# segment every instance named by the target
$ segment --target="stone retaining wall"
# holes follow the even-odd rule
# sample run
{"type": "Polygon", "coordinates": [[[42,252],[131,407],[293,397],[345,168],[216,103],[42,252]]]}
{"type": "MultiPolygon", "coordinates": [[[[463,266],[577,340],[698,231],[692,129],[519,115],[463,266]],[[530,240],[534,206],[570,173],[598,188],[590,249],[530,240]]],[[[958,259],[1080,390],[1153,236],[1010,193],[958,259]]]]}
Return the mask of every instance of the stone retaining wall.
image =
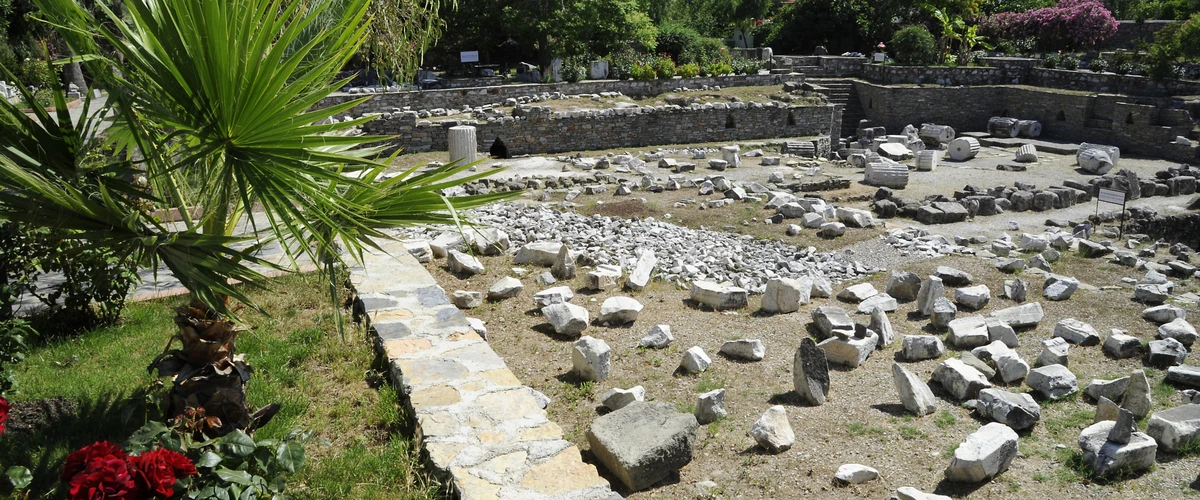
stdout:
{"type": "Polygon", "coordinates": [[[1137,219],[1127,222],[1126,233],[1148,234],[1152,239],[1162,239],[1170,243],[1182,243],[1194,248],[1200,248],[1200,231],[1195,230],[1200,226],[1200,212],[1191,214],[1147,219],[1137,219]]]}
{"type": "Polygon", "coordinates": [[[1138,42],[1143,40],[1152,44],[1155,33],[1168,25],[1183,22],[1168,20],[1146,20],[1141,22],[1132,20],[1119,21],[1117,33],[1100,43],[1099,48],[1105,50],[1121,49],[1136,50],[1138,42]]]}
{"type": "MultiPolygon", "coordinates": [[[[602,92],[618,92],[631,97],[656,96],[680,87],[699,88],[706,86],[736,87],[743,86],[764,86],[782,84],[786,77],[779,75],[733,75],[717,77],[678,78],[646,81],[618,80],[585,81],[573,83],[522,84],[370,94],[370,99],[354,108],[350,113],[355,116],[367,113],[385,113],[409,108],[413,110],[444,108],[460,109],[465,105],[473,107],[496,103],[504,103],[504,99],[558,92],[571,95],[584,94],[598,94],[602,92]]],[[[337,93],[320,101],[316,107],[321,108],[364,97],[363,94],[337,93]]]]}
{"type": "Polygon", "coordinates": [[[824,56],[808,56],[780,55],[773,57],[773,63],[779,68],[792,68],[802,73],[807,77],[821,78],[860,76],[868,60],[864,57],[824,56]]]}
{"type": "Polygon", "coordinates": [[[858,81],[855,85],[863,108],[868,118],[891,130],[900,130],[904,125],[931,122],[949,125],[960,131],[986,131],[987,120],[994,115],[1039,120],[1043,126],[1043,136],[1073,142],[1086,142],[1116,145],[1124,151],[1182,162],[1196,162],[1199,150],[1194,146],[1186,146],[1172,143],[1176,136],[1186,136],[1193,126],[1186,110],[1168,108],[1167,99],[1139,98],[1114,95],[1091,95],[1025,87],[1003,86],[947,87],[890,87],[858,81]]]}
{"type": "Polygon", "coordinates": [[[1123,75],[1076,70],[1050,69],[1038,67],[1039,61],[1026,58],[983,58],[984,62],[993,65],[980,67],[903,66],[870,64],[863,67],[862,78],[875,83],[889,84],[964,85],[968,86],[1018,84],[1078,91],[1113,93],[1135,96],[1158,97],[1200,95],[1200,81],[1174,80],[1156,81],[1146,76],[1123,75]]]}
{"type": "Polygon", "coordinates": [[[366,255],[364,267],[352,270],[351,279],[370,318],[372,331],[379,353],[386,359],[390,378],[416,419],[415,438],[427,457],[427,464],[461,499],[536,499],[581,500],[620,499],[592,465],[583,462],[578,448],[563,438],[563,430],[549,419],[528,387],[523,386],[487,342],[471,330],[464,315],[454,306],[429,273],[397,243],[383,242],[383,248],[392,255],[375,250],[366,255]]]}
{"type": "Polygon", "coordinates": [[[512,155],[640,147],[656,145],[735,141],[774,138],[819,136],[836,137],[840,134],[842,106],[832,105],[778,107],[739,103],[719,104],[699,109],[671,106],[559,112],[552,112],[547,106],[528,106],[516,116],[482,122],[453,120],[437,123],[418,120],[415,112],[386,114],[362,126],[366,133],[393,136],[389,149],[402,148],[406,152],[447,151],[447,128],[458,125],[475,125],[480,151],[489,151],[494,140],[500,137],[512,155]]]}

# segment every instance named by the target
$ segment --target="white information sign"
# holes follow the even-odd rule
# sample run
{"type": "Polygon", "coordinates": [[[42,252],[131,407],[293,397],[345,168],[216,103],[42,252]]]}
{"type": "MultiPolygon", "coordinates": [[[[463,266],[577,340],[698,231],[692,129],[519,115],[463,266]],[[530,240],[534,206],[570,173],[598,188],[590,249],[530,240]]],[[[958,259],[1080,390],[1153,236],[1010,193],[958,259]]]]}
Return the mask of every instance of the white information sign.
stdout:
{"type": "Polygon", "coordinates": [[[460,61],[463,63],[477,63],[479,60],[479,51],[461,51],[460,54],[460,61]]]}
{"type": "Polygon", "coordinates": [[[1101,188],[1099,191],[1098,196],[1099,201],[1114,204],[1124,204],[1126,195],[1124,191],[1113,190],[1101,188]]]}

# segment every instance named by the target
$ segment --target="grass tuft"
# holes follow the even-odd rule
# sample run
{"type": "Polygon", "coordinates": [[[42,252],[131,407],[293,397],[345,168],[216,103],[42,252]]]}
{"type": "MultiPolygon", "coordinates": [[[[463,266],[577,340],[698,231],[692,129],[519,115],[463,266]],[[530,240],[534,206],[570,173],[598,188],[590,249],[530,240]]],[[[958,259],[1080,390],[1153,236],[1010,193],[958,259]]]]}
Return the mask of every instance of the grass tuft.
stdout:
{"type": "Polygon", "coordinates": [[[945,429],[956,424],[958,419],[952,414],[945,410],[943,410],[934,417],[934,424],[941,429],[945,429]]]}

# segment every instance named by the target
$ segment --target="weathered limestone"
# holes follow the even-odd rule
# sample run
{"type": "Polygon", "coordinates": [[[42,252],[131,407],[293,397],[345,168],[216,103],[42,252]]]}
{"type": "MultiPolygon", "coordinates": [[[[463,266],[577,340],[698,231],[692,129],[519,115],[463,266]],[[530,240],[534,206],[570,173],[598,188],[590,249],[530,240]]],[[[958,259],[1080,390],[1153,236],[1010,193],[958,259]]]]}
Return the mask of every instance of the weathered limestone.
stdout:
{"type": "Polygon", "coordinates": [[[811,338],[805,337],[795,352],[793,366],[793,376],[794,388],[798,395],[809,403],[818,406],[824,404],[830,385],[828,363],[825,353],[811,338]]]}
{"type": "Polygon", "coordinates": [[[487,295],[488,300],[493,301],[497,301],[515,297],[523,291],[524,287],[520,280],[509,276],[499,280],[489,288],[487,295]]]}
{"type": "Polygon", "coordinates": [[[986,320],[983,316],[971,316],[969,317],[959,318],[949,322],[948,327],[950,331],[947,341],[951,345],[959,348],[968,349],[985,345],[990,342],[990,338],[987,327],[986,320]]]}
{"type": "Polygon", "coordinates": [[[1150,383],[1143,369],[1133,370],[1131,374],[1129,383],[1121,400],[1121,407],[1131,412],[1134,417],[1140,419],[1148,415],[1153,403],[1152,400],[1150,383]]]}
{"type": "Polygon", "coordinates": [[[602,324],[606,324],[621,325],[635,322],[640,312],[644,307],[641,303],[631,297],[618,296],[605,299],[600,308],[600,314],[598,321],[602,324]]]}
{"type": "Polygon", "coordinates": [[[639,347],[661,349],[667,347],[674,339],[671,333],[671,329],[669,325],[654,325],[648,332],[639,342],[639,347]]]}
{"type": "Polygon", "coordinates": [[[795,441],[795,434],[791,427],[784,406],[777,405],[768,409],[759,420],[754,423],[749,432],[751,436],[759,446],[772,453],[780,453],[789,449],[795,441]]]}
{"type": "Polygon", "coordinates": [[[947,151],[951,159],[955,161],[966,161],[976,156],[980,150],[980,146],[977,139],[970,137],[958,137],[948,143],[947,151]]]}
{"type": "Polygon", "coordinates": [[[645,397],[645,391],[644,387],[639,385],[628,389],[615,388],[611,389],[600,396],[601,404],[613,411],[619,410],[636,401],[644,401],[645,397]]]}
{"type": "Polygon", "coordinates": [[[556,257],[555,263],[551,266],[551,272],[554,277],[559,280],[566,280],[573,279],[577,273],[575,262],[571,254],[570,250],[566,245],[562,245],[556,257]]]}
{"type": "Polygon", "coordinates": [[[854,368],[862,364],[874,350],[878,343],[878,337],[872,333],[865,337],[844,339],[837,337],[831,337],[816,345],[824,351],[829,363],[841,365],[854,368]]]}
{"type": "Polygon", "coordinates": [[[1182,364],[1188,355],[1188,350],[1182,343],[1172,338],[1166,338],[1168,339],[1156,340],[1149,342],[1149,350],[1147,358],[1147,364],[1154,367],[1161,368],[1165,368],[1182,364]]]}
{"type": "Polygon", "coordinates": [[[524,245],[514,256],[512,262],[516,265],[534,265],[542,267],[552,267],[557,259],[562,246],[564,246],[560,243],[548,242],[535,242],[524,245]]]}
{"type": "Polygon", "coordinates": [[[597,291],[607,290],[615,287],[622,276],[622,271],[619,266],[609,265],[599,265],[585,275],[584,281],[584,285],[586,289],[597,291]]]}
{"type": "Polygon", "coordinates": [[[1027,377],[1025,382],[1028,386],[1048,399],[1058,399],[1078,391],[1077,379],[1074,374],[1064,366],[1059,364],[1053,364],[1032,369],[1027,377]]]}
{"type": "Polygon", "coordinates": [[[943,355],[945,350],[941,339],[935,336],[923,335],[905,335],[902,341],[902,346],[901,355],[904,360],[912,362],[938,358],[943,355]]]}
{"type": "Polygon", "coordinates": [[[1020,303],[1025,301],[1027,296],[1027,283],[1021,279],[1016,279],[1012,280],[1005,280],[1004,289],[1004,295],[1011,300],[1020,303]]]}
{"type": "Polygon", "coordinates": [[[1020,346],[1020,342],[1013,328],[1007,324],[995,318],[987,317],[986,322],[990,341],[999,341],[1008,347],[1013,348],[1020,346]]]}
{"type": "Polygon", "coordinates": [[[917,308],[920,313],[925,316],[932,316],[934,312],[934,306],[938,298],[943,298],[945,293],[944,285],[941,278],[934,276],[930,276],[923,281],[919,289],[917,298],[918,304],[917,308]]]}
{"type": "Polygon", "coordinates": [[[1016,329],[1035,326],[1043,319],[1044,313],[1041,304],[1036,302],[1024,304],[992,312],[988,315],[1003,322],[1016,329]]]}
{"type": "Polygon", "coordinates": [[[846,484],[860,484],[874,480],[879,477],[879,473],[876,469],[860,464],[845,464],[840,466],[835,474],[835,479],[846,484]]]}
{"type": "Polygon", "coordinates": [[[572,353],[573,372],[583,380],[602,381],[609,377],[611,368],[611,348],[602,340],[585,335],[574,343],[572,353]]]}
{"type": "Polygon", "coordinates": [[[1179,319],[1186,319],[1187,315],[1185,310],[1177,306],[1171,305],[1160,305],[1145,309],[1142,313],[1142,317],[1147,320],[1161,325],[1179,319]]]}
{"type": "Polygon", "coordinates": [[[1005,471],[1018,453],[1018,436],[1013,429],[1001,423],[989,423],[970,435],[955,450],[953,459],[945,471],[946,479],[953,482],[976,483],[991,479],[1005,471]]]}
{"type": "Polygon", "coordinates": [[[854,336],[856,327],[853,321],[843,308],[833,306],[817,307],[811,314],[812,320],[822,340],[834,336],[845,337],[854,336]]]}
{"type": "Polygon", "coordinates": [[[1064,339],[1056,337],[1042,341],[1043,349],[1035,361],[1035,366],[1039,367],[1057,364],[1065,366],[1068,366],[1068,344],[1064,339]]]}
{"type": "Polygon", "coordinates": [[[857,303],[861,302],[871,297],[878,295],[880,293],[869,283],[860,283],[846,288],[837,295],[838,299],[846,302],[857,303]]]}
{"type": "Polygon", "coordinates": [[[1141,342],[1137,337],[1130,336],[1123,333],[1119,330],[1114,330],[1105,340],[1103,344],[1103,349],[1104,353],[1116,359],[1125,359],[1138,356],[1141,354],[1142,347],[1141,342]]]}
{"type": "Polygon", "coordinates": [[[477,153],[478,143],[476,140],[476,129],[472,126],[455,126],[448,129],[448,137],[449,159],[451,163],[458,162],[459,165],[473,162],[477,160],[477,153]]]}
{"type": "Polygon", "coordinates": [[[892,271],[888,282],[886,286],[885,293],[899,301],[906,302],[912,301],[917,299],[919,291],[922,285],[921,280],[916,274],[905,271],[892,271]]]}
{"type": "Polygon", "coordinates": [[[926,383],[914,374],[899,364],[893,363],[892,370],[894,386],[904,407],[909,411],[918,416],[933,414],[937,408],[937,401],[926,383]]]}
{"type": "Polygon", "coordinates": [[[483,296],[481,292],[457,290],[452,293],[451,298],[451,302],[460,309],[472,309],[481,306],[483,301],[483,296]]]}
{"type": "Polygon", "coordinates": [[[1187,404],[1181,406],[1157,412],[1151,415],[1146,433],[1156,441],[1164,450],[1174,452],[1182,445],[1192,440],[1200,438],[1200,404],[1187,404]]]}
{"type": "Polygon", "coordinates": [[[978,286],[962,287],[955,290],[955,302],[960,306],[964,307],[969,310],[979,310],[987,306],[990,301],[990,291],[986,285],[976,285],[978,286]]]}
{"type": "Polygon", "coordinates": [[[1068,300],[1075,292],[1079,287],[1079,281],[1073,278],[1052,274],[1048,275],[1043,287],[1043,295],[1047,300],[1056,301],[1068,300]]]}
{"type": "Polygon", "coordinates": [[[958,359],[952,358],[944,361],[935,368],[932,379],[942,385],[945,390],[957,399],[962,400],[973,399],[977,397],[980,390],[993,386],[982,373],[958,359]]]}
{"type": "Polygon", "coordinates": [[[533,297],[535,304],[542,306],[547,306],[555,304],[570,302],[574,298],[574,293],[568,286],[559,286],[543,290],[534,294],[533,297]]]}
{"type": "Polygon", "coordinates": [[[695,436],[698,424],[694,415],[677,412],[670,403],[638,401],[630,404],[622,409],[597,418],[590,426],[587,435],[591,449],[599,461],[631,491],[644,489],[665,478],[670,474],[688,464],[692,459],[695,436]]]}
{"type": "Polygon", "coordinates": [[[1032,397],[1025,393],[1015,393],[993,388],[981,390],[979,400],[975,410],[979,414],[985,417],[1008,426],[1015,430],[1021,430],[1033,427],[1041,419],[1040,408],[1032,397]]]}
{"type": "Polygon", "coordinates": [[[691,300],[718,310],[737,309],[747,306],[748,290],[730,285],[701,281],[697,281],[692,283],[691,292],[691,300]]]}
{"type": "Polygon", "coordinates": [[[680,367],[688,373],[697,374],[705,371],[712,361],[710,357],[705,353],[701,347],[697,346],[693,346],[685,352],[681,361],[680,367]]]}
{"type": "Polygon", "coordinates": [[[484,266],[473,256],[454,250],[449,250],[447,257],[447,268],[452,273],[470,276],[485,273],[484,266]]]}
{"type": "Polygon", "coordinates": [[[644,250],[639,253],[634,267],[631,271],[625,285],[630,291],[641,291],[646,287],[650,280],[653,272],[658,264],[658,260],[655,254],[652,250],[644,250]]]}
{"type": "Polygon", "coordinates": [[[776,278],[768,281],[762,299],[761,307],[764,312],[771,313],[788,313],[798,311],[800,306],[809,303],[813,285],[810,278],[791,279],[787,278],[776,278]]]}
{"type": "Polygon", "coordinates": [[[1166,380],[1187,386],[1200,388],[1200,368],[1185,365],[1168,367],[1168,372],[1166,376],[1166,380]]]}
{"type": "Polygon", "coordinates": [[[1122,470],[1136,473],[1153,466],[1157,449],[1156,441],[1146,434],[1133,430],[1129,431],[1128,443],[1121,443],[1110,440],[1109,437],[1118,423],[1111,420],[1105,420],[1094,424],[1083,430],[1079,436],[1078,443],[1083,453],[1084,463],[1098,476],[1104,476],[1114,471],[1122,470]]]}
{"type": "Polygon", "coordinates": [[[884,309],[877,307],[871,311],[871,319],[867,328],[879,335],[879,347],[891,345],[895,340],[895,333],[890,321],[884,309]]]}
{"type": "Polygon", "coordinates": [[[1081,321],[1071,318],[1066,318],[1057,323],[1053,333],[1054,337],[1062,338],[1068,342],[1083,346],[1099,345],[1100,341],[1099,333],[1090,325],[1081,321]]]}
{"type": "Polygon", "coordinates": [[[583,307],[567,303],[555,303],[542,308],[541,311],[557,334],[571,336],[578,335],[588,326],[590,321],[588,311],[583,307]]]}
{"type": "Polygon", "coordinates": [[[723,419],[727,416],[727,412],[724,407],[725,388],[721,388],[698,395],[698,398],[694,414],[699,424],[704,425],[723,419]]]}
{"type": "Polygon", "coordinates": [[[954,321],[957,315],[957,307],[948,299],[944,297],[939,297],[935,301],[931,318],[931,323],[933,327],[939,330],[944,330],[948,328],[950,324],[954,321]]]}
{"type": "Polygon", "coordinates": [[[1186,347],[1190,348],[1200,336],[1192,325],[1182,318],[1177,318],[1158,327],[1158,337],[1164,339],[1169,338],[1177,340],[1186,347]]]}
{"type": "Polygon", "coordinates": [[[719,350],[719,352],[733,358],[748,361],[759,361],[763,359],[765,355],[765,347],[761,340],[753,339],[740,339],[724,342],[719,350]]]}

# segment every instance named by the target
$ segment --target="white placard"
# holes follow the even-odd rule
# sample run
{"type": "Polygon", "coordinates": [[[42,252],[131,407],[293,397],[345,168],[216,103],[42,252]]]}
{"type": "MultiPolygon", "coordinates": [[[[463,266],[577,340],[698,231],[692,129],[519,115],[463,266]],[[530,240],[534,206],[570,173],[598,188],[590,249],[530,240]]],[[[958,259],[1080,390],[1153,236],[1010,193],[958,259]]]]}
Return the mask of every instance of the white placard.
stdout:
{"type": "Polygon", "coordinates": [[[1126,192],[1101,188],[1099,191],[1098,196],[1099,201],[1114,204],[1124,204],[1125,202],[1126,192]]]}
{"type": "Polygon", "coordinates": [[[460,61],[463,63],[477,63],[479,60],[479,51],[461,51],[460,54],[460,61]]]}

